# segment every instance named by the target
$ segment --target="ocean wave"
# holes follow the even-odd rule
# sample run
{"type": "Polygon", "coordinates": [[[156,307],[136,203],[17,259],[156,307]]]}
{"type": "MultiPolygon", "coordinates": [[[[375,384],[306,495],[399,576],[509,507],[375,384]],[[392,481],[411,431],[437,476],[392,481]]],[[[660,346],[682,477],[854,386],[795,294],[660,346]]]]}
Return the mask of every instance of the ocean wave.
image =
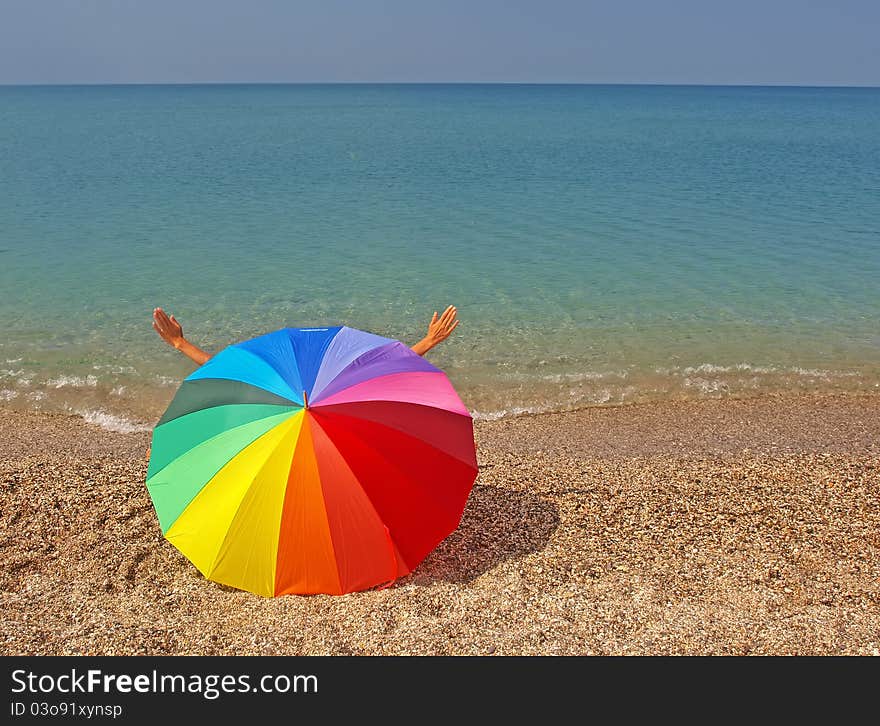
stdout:
{"type": "Polygon", "coordinates": [[[668,375],[676,377],[689,377],[700,374],[738,373],[773,374],[793,374],[797,376],[826,379],[833,378],[858,377],[859,373],[854,371],[833,370],[804,368],[797,366],[788,366],[759,365],[748,363],[742,363],[730,365],[724,365],[709,363],[703,363],[695,366],[684,366],[658,367],[654,368],[654,372],[661,375],[668,375]]]}
{"type": "Polygon", "coordinates": [[[82,409],[74,412],[87,422],[113,432],[124,433],[144,432],[153,430],[152,426],[142,422],[135,421],[101,410],[82,409]]]}
{"type": "Polygon", "coordinates": [[[589,371],[585,372],[550,374],[538,377],[542,380],[554,382],[566,382],[573,383],[587,381],[606,380],[604,379],[615,378],[624,379],[628,377],[628,372],[624,370],[620,371],[598,372],[589,371]]]}
{"type": "Polygon", "coordinates": [[[615,393],[608,389],[603,389],[590,395],[586,395],[578,391],[570,391],[568,402],[552,401],[542,405],[518,406],[514,405],[509,407],[486,411],[475,410],[470,413],[474,420],[491,421],[520,415],[552,413],[572,410],[586,405],[601,405],[616,402],[623,403],[636,388],[629,386],[615,393]]]}
{"type": "Polygon", "coordinates": [[[44,385],[56,388],[69,387],[75,387],[79,388],[88,387],[93,388],[97,386],[98,382],[98,378],[93,375],[88,375],[84,377],[73,375],[66,375],[62,374],[56,378],[47,379],[44,383],[44,385]]]}
{"type": "Polygon", "coordinates": [[[726,366],[709,363],[705,363],[697,366],[688,366],[681,370],[683,374],[689,376],[698,373],[717,373],[740,372],[769,373],[774,373],[779,371],[778,367],[770,366],[762,366],[744,363],[726,366]]]}
{"type": "Polygon", "coordinates": [[[15,383],[23,387],[29,387],[36,373],[28,372],[23,369],[18,370],[6,369],[2,369],[0,372],[0,379],[6,379],[15,378],[15,383]]]}
{"type": "Polygon", "coordinates": [[[516,373],[504,374],[501,377],[507,380],[532,381],[543,381],[557,383],[574,383],[588,381],[606,380],[610,378],[625,379],[629,376],[629,372],[625,370],[607,371],[603,372],[591,371],[547,374],[516,373]]]}
{"type": "Polygon", "coordinates": [[[588,398],[588,402],[595,404],[601,404],[610,402],[612,399],[612,395],[611,391],[607,389],[603,389],[603,390],[599,392],[588,398]]]}
{"type": "Polygon", "coordinates": [[[96,364],[92,366],[92,370],[105,371],[115,374],[120,374],[124,373],[129,374],[137,374],[137,369],[132,366],[127,365],[109,364],[96,364]]]}
{"type": "Polygon", "coordinates": [[[723,392],[729,391],[729,386],[726,382],[717,380],[698,378],[693,379],[688,377],[683,380],[683,386],[690,388],[695,388],[701,393],[705,394],[723,392]]]}
{"type": "Polygon", "coordinates": [[[852,371],[835,371],[811,369],[806,369],[799,367],[793,367],[786,370],[789,372],[804,376],[824,378],[832,378],[855,377],[859,376],[859,373],[852,371]]]}
{"type": "Polygon", "coordinates": [[[553,406],[514,406],[509,408],[486,412],[474,411],[471,414],[474,420],[492,421],[511,416],[529,414],[548,413],[557,409],[553,406]]]}

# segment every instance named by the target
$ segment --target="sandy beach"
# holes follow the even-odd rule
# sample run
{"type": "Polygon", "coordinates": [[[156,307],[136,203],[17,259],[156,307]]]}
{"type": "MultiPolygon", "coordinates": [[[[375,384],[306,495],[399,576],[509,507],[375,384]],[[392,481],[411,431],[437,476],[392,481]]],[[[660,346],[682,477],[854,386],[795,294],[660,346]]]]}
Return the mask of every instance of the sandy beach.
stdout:
{"type": "Polygon", "coordinates": [[[0,478],[2,482],[0,651],[5,655],[42,654],[497,654],[880,654],[880,394],[820,395],[815,394],[587,408],[576,412],[517,417],[475,424],[480,472],[460,527],[414,573],[390,588],[342,596],[262,598],[207,581],[162,537],[144,482],[149,433],[113,434],[73,416],[3,409],[0,418],[0,478]]]}

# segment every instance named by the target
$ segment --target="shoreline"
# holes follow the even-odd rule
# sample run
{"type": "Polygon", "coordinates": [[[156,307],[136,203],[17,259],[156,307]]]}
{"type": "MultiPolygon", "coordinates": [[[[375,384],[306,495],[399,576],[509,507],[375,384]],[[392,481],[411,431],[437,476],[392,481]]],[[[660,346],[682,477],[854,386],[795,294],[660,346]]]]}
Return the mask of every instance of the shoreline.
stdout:
{"type": "Polygon", "coordinates": [[[113,433],[70,414],[0,408],[0,478],[5,506],[0,514],[0,595],[5,614],[0,624],[0,652],[6,655],[62,654],[880,654],[880,393],[800,394],[591,406],[571,411],[528,414],[474,423],[480,472],[460,526],[415,572],[388,589],[341,596],[261,598],[207,581],[161,536],[144,483],[149,432],[113,433]]]}
{"type": "MultiPolygon", "coordinates": [[[[481,429],[491,431],[498,427],[521,426],[530,421],[540,422],[546,419],[552,425],[572,418],[602,416],[602,412],[619,412],[623,416],[649,415],[655,417],[665,412],[691,409],[695,411],[726,410],[755,407],[769,410],[773,405],[822,407],[839,405],[849,409],[863,402],[870,406],[875,402],[880,406],[880,391],[765,391],[759,393],[718,397],[678,398],[592,403],[567,409],[540,411],[521,411],[494,418],[472,418],[476,437],[481,429]]],[[[17,407],[0,401],[0,458],[11,452],[21,450],[15,444],[16,439],[9,431],[8,420],[20,418],[41,428],[52,427],[48,422],[82,424],[96,436],[111,441],[118,437],[122,440],[143,440],[149,443],[155,423],[137,419],[135,428],[123,430],[107,426],[101,421],[73,411],[50,410],[17,407]]]]}
{"type": "MultiPolygon", "coordinates": [[[[538,367],[527,373],[515,370],[486,373],[447,365],[440,368],[456,371],[449,379],[476,421],[495,421],[528,414],[549,414],[580,410],[584,408],[690,401],[711,401],[774,396],[824,395],[852,395],[880,393],[880,361],[864,361],[835,368],[794,365],[738,363],[732,364],[707,363],[630,369],[617,367],[570,371],[538,367]]],[[[103,364],[91,366],[88,371],[51,376],[48,371],[37,372],[20,358],[6,359],[6,368],[0,367],[0,407],[23,411],[31,410],[77,414],[112,431],[151,430],[173,398],[179,386],[190,370],[180,368],[181,361],[168,362],[171,375],[129,376],[130,366],[103,364]]]]}

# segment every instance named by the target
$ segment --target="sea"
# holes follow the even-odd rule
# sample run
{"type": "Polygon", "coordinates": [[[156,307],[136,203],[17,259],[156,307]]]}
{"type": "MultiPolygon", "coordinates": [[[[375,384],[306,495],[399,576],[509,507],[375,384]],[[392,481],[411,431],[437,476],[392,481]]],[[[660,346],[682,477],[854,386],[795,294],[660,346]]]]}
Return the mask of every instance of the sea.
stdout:
{"type": "Polygon", "coordinates": [[[114,431],[150,430],[195,364],[164,343],[150,326],[157,305],[176,315],[189,339],[210,352],[282,327],[346,325],[414,344],[425,334],[431,315],[454,303],[462,324],[426,357],[446,373],[476,419],[659,400],[741,397],[803,391],[880,391],[880,88],[559,85],[175,85],[0,87],[0,406],[70,412],[114,431]]]}

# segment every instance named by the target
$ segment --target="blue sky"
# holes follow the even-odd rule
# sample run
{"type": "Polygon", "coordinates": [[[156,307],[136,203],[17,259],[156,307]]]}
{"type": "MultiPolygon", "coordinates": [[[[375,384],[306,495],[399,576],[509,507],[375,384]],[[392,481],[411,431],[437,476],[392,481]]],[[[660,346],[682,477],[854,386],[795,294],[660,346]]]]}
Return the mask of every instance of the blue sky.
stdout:
{"type": "Polygon", "coordinates": [[[301,82],[526,82],[880,85],[880,0],[703,0],[622,0],[598,2],[567,0],[349,0],[174,0],[0,0],[0,83],[301,82]]]}

